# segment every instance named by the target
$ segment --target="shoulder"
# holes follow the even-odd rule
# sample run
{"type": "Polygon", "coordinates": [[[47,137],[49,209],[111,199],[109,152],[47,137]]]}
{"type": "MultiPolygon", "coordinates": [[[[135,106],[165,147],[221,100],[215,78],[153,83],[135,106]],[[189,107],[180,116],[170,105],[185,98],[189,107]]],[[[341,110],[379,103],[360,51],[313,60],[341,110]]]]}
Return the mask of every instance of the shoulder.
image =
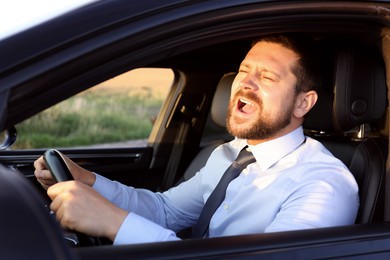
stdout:
{"type": "Polygon", "coordinates": [[[319,162],[335,164],[345,166],[344,163],[337,158],[320,142],[310,137],[306,137],[306,139],[305,143],[302,147],[301,153],[302,159],[306,162],[319,162]]]}
{"type": "Polygon", "coordinates": [[[299,179],[308,181],[313,180],[321,180],[332,183],[337,186],[340,185],[345,185],[347,182],[352,188],[357,186],[355,179],[353,175],[345,164],[341,160],[337,158],[320,142],[307,136],[305,144],[302,146],[302,150],[299,155],[301,163],[301,174],[299,174],[299,179]]]}

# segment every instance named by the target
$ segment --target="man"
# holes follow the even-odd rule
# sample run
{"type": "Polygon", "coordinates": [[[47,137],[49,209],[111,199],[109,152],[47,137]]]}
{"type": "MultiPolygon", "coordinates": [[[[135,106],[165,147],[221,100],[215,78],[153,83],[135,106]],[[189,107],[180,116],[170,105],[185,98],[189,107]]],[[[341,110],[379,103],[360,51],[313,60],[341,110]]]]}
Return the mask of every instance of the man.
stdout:
{"type": "Polygon", "coordinates": [[[254,44],[246,56],[232,85],[232,93],[227,116],[227,128],[236,139],[219,147],[213,152],[205,166],[190,180],[161,194],[141,189],[136,189],[111,181],[78,166],[66,157],[67,163],[76,181],[54,184],[41,156],[34,164],[36,169],[35,176],[47,190],[52,202],[51,207],[61,225],[93,236],[107,237],[117,244],[173,240],[177,239],[175,232],[195,224],[207,199],[216,186],[224,172],[235,159],[241,149],[248,145],[257,162],[251,164],[235,179],[228,186],[225,198],[209,222],[209,237],[291,230],[353,224],[358,210],[358,187],[352,175],[344,165],[330,154],[319,142],[304,136],[302,128],[304,117],[317,101],[316,84],[317,79],[310,45],[303,38],[282,36],[266,37],[254,44]]]}

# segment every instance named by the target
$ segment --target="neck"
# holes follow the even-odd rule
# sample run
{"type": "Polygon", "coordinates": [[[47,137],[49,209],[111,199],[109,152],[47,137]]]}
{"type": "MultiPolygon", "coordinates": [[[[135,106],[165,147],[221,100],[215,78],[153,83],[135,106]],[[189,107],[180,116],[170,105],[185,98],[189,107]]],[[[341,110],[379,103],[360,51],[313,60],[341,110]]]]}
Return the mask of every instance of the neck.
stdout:
{"type": "Polygon", "coordinates": [[[287,134],[288,134],[296,129],[302,125],[298,125],[294,126],[290,124],[290,125],[282,129],[273,135],[266,138],[258,139],[248,139],[247,142],[250,145],[255,145],[269,141],[276,139],[287,134]]]}

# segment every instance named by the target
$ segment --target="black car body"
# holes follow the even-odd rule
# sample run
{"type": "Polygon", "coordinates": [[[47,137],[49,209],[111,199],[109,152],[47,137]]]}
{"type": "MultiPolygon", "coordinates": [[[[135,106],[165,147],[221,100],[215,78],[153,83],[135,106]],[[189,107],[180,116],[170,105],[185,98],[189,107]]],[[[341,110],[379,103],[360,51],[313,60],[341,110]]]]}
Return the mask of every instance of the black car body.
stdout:
{"type": "MultiPolygon", "coordinates": [[[[173,68],[176,79],[156,121],[146,147],[112,148],[83,148],[61,149],[64,153],[83,166],[129,185],[158,191],[167,189],[179,181],[192,160],[205,144],[201,142],[216,87],[224,74],[236,71],[252,41],[259,36],[272,33],[298,32],[313,35],[331,50],[358,45],[358,52],[379,55],[382,78],[390,85],[390,3],[386,1],[272,1],[232,0],[188,1],[184,0],[134,1],[113,0],[95,2],[0,41],[0,128],[5,130],[49,107],[105,80],[135,68],[152,67],[173,68]],[[171,157],[179,155],[180,161],[172,167],[171,157]],[[170,166],[174,171],[167,171],[170,166]]],[[[188,239],[181,241],[122,246],[100,245],[68,248],[62,239],[58,239],[61,230],[54,224],[32,223],[36,230],[54,229],[56,234],[48,234],[50,243],[35,240],[32,231],[17,227],[21,221],[33,221],[29,211],[2,213],[2,219],[13,233],[3,233],[0,255],[20,257],[46,255],[52,251],[55,258],[106,259],[151,258],[155,259],[266,258],[288,259],[351,258],[388,259],[390,255],[390,216],[387,210],[389,202],[386,194],[390,194],[390,187],[382,175],[377,185],[365,187],[375,198],[375,211],[366,221],[351,226],[205,239],[188,239]]],[[[2,176],[20,174],[37,188],[39,196],[46,196],[33,177],[33,161],[43,154],[44,149],[4,150],[0,152],[0,163],[4,165],[2,176]]],[[[373,136],[382,147],[383,154],[373,154],[369,160],[379,160],[380,171],[387,172],[386,166],[388,137],[387,114],[379,112],[370,123],[374,132],[359,139],[373,136]]],[[[351,142],[355,142],[358,136],[340,133],[327,140],[331,134],[325,128],[313,134],[321,141],[336,143],[340,157],[349,157],[351,142]]],[[[27,201],[36,195],[19,196],[17,191],[7,190],[8,197],[0,203],[15,203],[9,198],[18,197],[28,205],[36,205],[27,201]]],[[[387,107],[386,89],[380,93],[384,111],[387,107]]],[[[355,73],[363,74],[374,65],[368,63],[355,73]]],[[[333,65],[329,66],[329,82],[333,82],[333,65]]],[[[358,93],[358,98],[363,100],[368,93],[358,93]]],[[[362,120],[356,113],[351,120],[362,120]]],[[[357,105],[346,100],[345,105],[357,105]]],[[[367,89],[377,83],[369,82],[367,89]]]]}

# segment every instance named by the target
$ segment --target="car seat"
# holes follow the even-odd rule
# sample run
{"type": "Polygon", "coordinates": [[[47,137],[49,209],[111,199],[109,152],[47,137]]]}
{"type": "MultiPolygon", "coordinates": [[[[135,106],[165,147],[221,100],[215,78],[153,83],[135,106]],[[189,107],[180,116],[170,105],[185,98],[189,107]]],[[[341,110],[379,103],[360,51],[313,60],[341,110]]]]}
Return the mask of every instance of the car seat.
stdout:
{"type": "Polygon", "coordinates": [[[360,208],[357,216],[356,223],[367,223],[383,220],[384,198],[384,178],[386,170],[386,162],[388,150],[388,139],[380,136],[374,125],[385,115],[387,102],[385,73],[383,60],[375,50],[362,46],[357,45],[340,48],[335,55],[334,84],[320,91],[318,103],[306,118],[304,125],[307,134],[320,141],[338,158],[343,161],[353,174],[359,186],[360,208]]]}
{"type": "MultiPolygon", "coordinates": [[[[306,134],[320,141],[338,158],[343,161],[353,174],[359,186],[360,206],[356,223],[366,223],[383,220],[383,190],[387,152],[387,138],[372,136],[373,132],[366,131],[379,119],[383,116],[386,110],[386,89],[384,65],[379,55],[362,47],[349,47],[338,50],[335,55],[335,60],[333,80],[328,86],[320,91],[318,103],[310,112],[305,121],[304,127],[306,134]]],[[[235,74],[230,72],[222,78],[218,86],[212,103],[211,116],[216,125],[225,126],[226,111],[230,95],[230,90],[235,74]]],[[[183,176],[184,181],[191,178],[206,162],[212,151],[225,140],[203,147],[188,167],[183,176]]]]}

